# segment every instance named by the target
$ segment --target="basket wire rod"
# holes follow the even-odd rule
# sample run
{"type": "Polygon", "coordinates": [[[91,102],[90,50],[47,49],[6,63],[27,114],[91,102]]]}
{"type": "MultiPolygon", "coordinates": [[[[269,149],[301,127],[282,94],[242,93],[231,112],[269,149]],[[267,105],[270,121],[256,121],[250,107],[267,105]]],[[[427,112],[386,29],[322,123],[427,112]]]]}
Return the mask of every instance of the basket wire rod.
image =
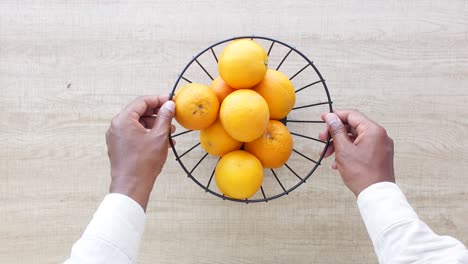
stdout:
{"type": "Polygon", "coordinates": [[[291,168],[290,167],[286,162],[284,165],[298,178],[302,181],[303,181],[305,182],[302,177],[301,177],[291,168]]]}
{"type": "Polygon", "coordinates": [[[273,40],[269,48],[267,55],[269,56],[273,47],[274,43],[275,45],[275,40],[274,42],[273,40]]]}
{"type": "Polygon", "coordinates": [[[215,167],[212,172],[208,182],[206,186],[206,190],[204,191],[208,192],[209,187],[213,178],[215,173],[216,167],[215,167]]]}
{"type": "MultiPolygon", "coordinates": [[[[214,49],[219,45],[236,39],[247,38],[260,39],[270,41],[268,52],[269,57],[273,47],[277,44],[287,47],[285,55],[277,67],[278,71],[293,50],[309,64],[304,66],[291,76],[290,80],[297,78],[310,65],[313,70],[318,76],[320,81],[313,82],[295,91],[296,93],[316,84],[322,83],[323,87],[328,99],[329,110],[332,111],[332,103],[326,83],[319,71],[312,62],[303,54],[291,46],[278,40],[266,37],[250,36],[239,36],[217,42],[199,53],[186,65],[173,87],[170,97],[172,97],[181,79],[188,83],[193,82],[183,76],[189,67],[195,62],[200,65],[194,67],[200,67],[211,80],[213,79],[209,71],[212,68],[206,68],[198,60],[200,56],[206,52],[212,53],[214,60],[218,62],[217,52],[214,49]]],[[[262,193],[257,199],[249,200],[251,199],[243,200],[233,199],[215,191],[209,189],[212,179],[215,175],[215,167],[206,186],[198,181],[184,165],[182,161],[184,156],[197,147],[200,143],[196,144],[179,156],[172,142],[169,142],[173,150],[177,160],[190,178],[207,192],[225,200],[247,203],[264,202],[275,199],[289,193],[307,180],[313,173],[320,164],[323,156],[316,162],[312,159],[307,157],[307,153],[301,153],[296,150],[293,151],[310,161],[315,162],[315,166],[308,174],[303,177],[293,170],[291,166],[287,165],[285,166],[301,181],[290,189],[286,190],[278,177],[277,172],[271,171],[280,185],[283,192],[275,195],[266,196],[262,185],[260,188],[262,193]]],[[[296,123],[325,123],[322,121],[315,121],[314,120],[287,120],[287,122],[296,123]]],[[[291,134],[308,139],[318,141],[316,138],[310,137],[296,133],[291,134]]],[[[206,157],[198,161],[199,163],[192,170],[192,172],[203,165],[203,161],[206,157]]],[[[174,135],[176,136],[185,134],[192,131],[184,131],[174,135]]],[[[329,139],[325,144],[326,149],[329,145],[329,139]]],[[[170,138],[174,137],[170,134],[170,138]]],[[[196,157],[199,159],[200,155],[196,157]]]]}
{"type": "Polygon", "coordinates": [[[306,65],[297,72],[291,77],[290,76],[289,80],[292,80],[305,69],[311,64],[308,64],[306,65]]]}
{"type": "Polygon", "coordinates": [[[202,69],[208,76],[211,80],[214,80],[212,76],[210,74],[198,60],[197,58],[195,61],[202,69]]]}
{"type": "Polygon", "coordinates": [[[211,52],[213,56],[217,63],[218,63],[218,59],[212,47],[211,49],[210,47],[211,51],[211,52]]]}
{"type": "Polygon", "coordinates": [[[323,82],[323,80],[318,80],[320,81],[316,81],[305,86],[300,88],[301,89],[296,90],[295,93],[297,93],[303,90],[304,89],[305,89],[316,84],[323,82]]]}
{"type": "Polygon", "coordinates": [[[323,105],[331,103],[332,102],[320,102],[322,103],[317,103],[313,104],[305,105],[292,108],[292,110],[295,110],[305,108],[312,107],[316,106],[323,105]]]}
{"type": "Polygon", "coordinates": [[[319,120],[289,120],[288,118],[287,122],[300,123],[325,123],[325,121],[319,120]]]}
{"type": "Polygon", "coordinates": [[[271,171],[276,179],[278,183],[285,193],[288,194],[288,193],[279,179],[276,174],[274,170],[272,168],[271,171]]]}
{"type": "Polygon", "coordinates": [[[192,81],[188,79],[183,76],[181,76],[182,79],[189,83],[192,83],[192,81]]]}
{"type": "Polygon", "coordinates": [[[182,135],[188,133],[193,132],[193,130],[187,130],[182,132],[181,132],[174,135],[172,135],[172,138],[182,135]]]}
{"type": "Polygon", "coordinates": [[[208,153],[205,153],[205,154],[196,164],[192,169],[190,172],[190,175],[194,170],[195,172],[195,170],[203,160],[207,157],[208,153]]]}
{"type": "Polygon", "coordinates": [[[320,140],[319,139],[307,136],[293,132],[290,132],[290,134],[301,137],[312,140],[323,143],[324,144],[325,144],[328,142],[320,140]]]}
{"type": "Polygon", "coordinates": [[[184,156],[195,148],[200,145],[200,142],[199,142],[193,146],[178,157],[177,156],[176,160],[179,160],[184,156]]]}
{"type": "Polygon", "coordinates": [[[266,196],[262,185],[260,188],[262,195],[266,201],[264,202],[268,202],[268,200],[266,200],[266,196]]]}
{"type": "Polygon", "coordinates": [[[280,67],[281,67],[283,63],[293,50],[291,48],[288,52],[283,58],[279,64],[276,69],[278,71],[280,67]]]}
{"type": "Polygon", "coordinates": [[[303,157],[312,162],[316,164],[318,164],[318,162],[308,157],[302,153],[293,148],[293,151],[303,157]]]}

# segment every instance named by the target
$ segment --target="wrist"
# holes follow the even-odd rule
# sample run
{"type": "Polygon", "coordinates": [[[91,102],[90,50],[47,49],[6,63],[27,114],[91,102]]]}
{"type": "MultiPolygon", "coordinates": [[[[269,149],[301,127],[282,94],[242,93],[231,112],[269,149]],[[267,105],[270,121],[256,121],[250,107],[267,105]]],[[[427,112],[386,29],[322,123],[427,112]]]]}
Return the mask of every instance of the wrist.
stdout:
{"type": "Polygon", "coordinates": [[[353,192],[357,198],[358,198],[360,194],[372,186],[382,183],[395,183],[395,181],[391,179],[380,179],[374,181],[368,182],[364,184],[358,188],[354,190],[353,191],[353,192]]]}
{"type": "Polygon", "coordinates": [[[138,203],[142,207],[145,212],[147,207],[147,206],[154,182],[150,183],[148,182],[144,182],[138,179],[138,177],[123,177],[113,176],[111,182],[109,192],[112,193],[117,193],[125,195],[129,197],[138,203]]]}

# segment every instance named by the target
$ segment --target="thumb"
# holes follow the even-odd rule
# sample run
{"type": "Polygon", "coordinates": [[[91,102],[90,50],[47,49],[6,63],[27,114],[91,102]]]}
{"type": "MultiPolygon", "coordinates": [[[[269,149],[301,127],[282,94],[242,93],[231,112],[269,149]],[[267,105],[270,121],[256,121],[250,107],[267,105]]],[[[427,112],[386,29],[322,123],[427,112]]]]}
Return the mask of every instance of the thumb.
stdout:
{"type": "Polygon", "coordinates": [[[333,113],[329,113],[325,115],[325,121],[327,125],[329,131],[333,139],[334,145],[336,150],[339,151],[348,145],[351,141],[348,136],[348,133],[343,123],[339,117],[335,114],[333,113]]]}
{"type": "Polygon", "coordinates": [[[157,133],[166,135],[169,133],[172,119],[174,115],[175,111],[175,103],[172,101],[166,101],[160,108],[157,114],[156,119],[153,126],[152,131],[157,133]]]}

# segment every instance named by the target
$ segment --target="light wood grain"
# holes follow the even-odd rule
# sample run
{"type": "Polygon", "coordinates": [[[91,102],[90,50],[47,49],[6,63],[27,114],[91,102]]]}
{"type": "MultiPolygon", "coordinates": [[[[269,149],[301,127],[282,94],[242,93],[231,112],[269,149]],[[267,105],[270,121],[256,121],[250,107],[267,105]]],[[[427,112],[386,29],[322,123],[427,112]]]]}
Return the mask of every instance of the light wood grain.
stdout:
{"type": "MultiPolygon", "coordinates": [[[[273,37],[292,44],[311,58],[319,68],[327,81],[336,108],[358,108],[386,127],[396,144],[395,162],[398,182],[417,212],[437,233],[451,235],[468,244],[468,175],[468,4],[465,0],[442,1],[244,1],[120,1],[23,1],[3,0],[0,6],[0,263],[55,263],[66,259],[74,242],[81,234],[108,188],[109,170],[103,134],[111,118],[136,95],[168,93],[180,71],[193,55],[213,42],[232,36],[253,34],[273,37]]],[[[205,193],[184,175],[171,153],[163,173],[158,179],[148,210],[147,224],[138,263],[373,263],[377,261],[352,195],[343,185],[338,175],[329,169],[331,161],[326,161],[307,183],[286,197],[264,204],[247,205],[225,202],[205,193]]]]}

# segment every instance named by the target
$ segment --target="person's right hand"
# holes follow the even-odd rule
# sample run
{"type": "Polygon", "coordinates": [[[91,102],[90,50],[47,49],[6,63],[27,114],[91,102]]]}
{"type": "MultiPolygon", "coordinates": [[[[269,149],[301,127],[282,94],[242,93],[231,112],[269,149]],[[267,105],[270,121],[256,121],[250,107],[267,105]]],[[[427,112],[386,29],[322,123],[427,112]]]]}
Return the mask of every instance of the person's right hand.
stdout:
{"type": "Polygon", "coordinates": [[[335,160],[331,167],[338,170],[346,186],[357,196],[362,191],[371,185],[380,182],[395,182],[393,162],[394,147],[393,140],[387,134],[385,129],[368,118],[358,111],[346,110],[338,110],[333,113],[322,114],[321,118],[326,122],[327,128],[323,131],[319,133],[319,139],[326,140],[329,132],[332,137],[332,143],[323,157],[328,157],[335,152],[335,160]]]}
{"type": "Polygon", "coordinates": [[[166,161],[168,153],[169,142],[168,135],[174,132],[175,128],[171,123],[175,110],[175,105],[173,101],[168,101],[168,95],[162,96],[145,96],[139,97],[134,100],[117,115],[113,118],[110,126],[106,133],[106,140],[111,168],[111,178],[110,193],[118,193],[123,194],[131,198],[140,204],[145,211],[151,192],[157,176],[159,175],[166,161]]]}

